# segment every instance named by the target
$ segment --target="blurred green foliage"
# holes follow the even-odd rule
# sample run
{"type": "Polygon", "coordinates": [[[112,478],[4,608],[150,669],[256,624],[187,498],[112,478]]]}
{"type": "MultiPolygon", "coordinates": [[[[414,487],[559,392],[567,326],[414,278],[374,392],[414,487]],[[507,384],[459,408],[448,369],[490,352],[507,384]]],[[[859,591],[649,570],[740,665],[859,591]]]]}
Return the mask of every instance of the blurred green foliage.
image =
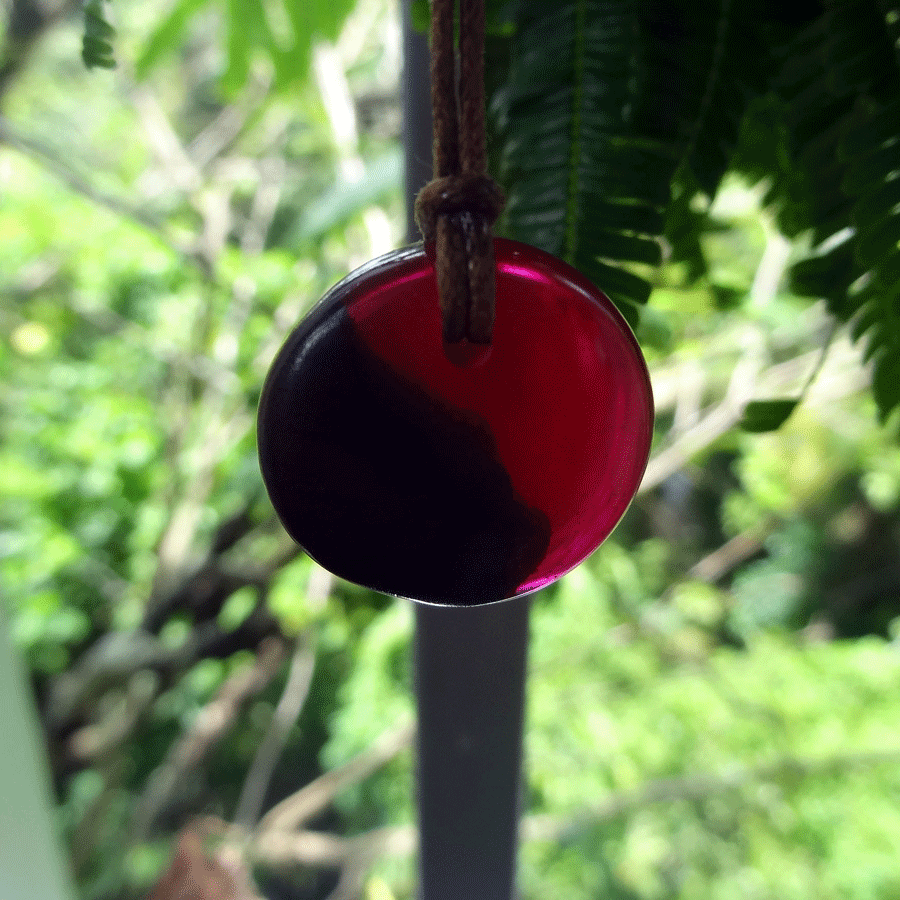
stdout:
{"type": "MultiPolygon", "coordinates": [[[[308,690],[263,787],[263,812],[307,785],[337,785],[302,826],[341,839],[407,834],[414,817],[411,752],[403,741],[351,777],[347,770],[412,718],[409,606],[327,578],[289,545],[264,497],[255,458],[254,411],[266,368],[284,335],[320,294],[349,269],[396,244],[404,229],[399,186],[396,9],[386,2],[316,4],[263,4],[253,27],[239,27],[244,6],[177,1],[163,10],[150,2],[116,3],[115,72],[85,71],[77,55],[83,24],[76,15],[48,29],[4,96],[0,154],[0,429],[0,591],[12,614],[14,638],[28,662],[53,771],[60,825],[85,900],[142,896],[167,862],[173,836],[197,815],[230,826],[247,800],[247,784],[298,659],[313,658],[308,690]],[[326,85],[346,91],[349,107],[328,99],[326,85]],[[268,669],[262,647],[281,649],[268,669]]],[[[900,828],[900,459],[894,437],[882,426],[848,327],[788,290],[787,267],[807,254],[812,237],[802,229],[788,241],[763,201],[770,186],[725,173],[710,204],[683,171],[664,230],[665,263],[657,270],[633,268],[654,289],[638,330],[655,379],[659,431],[645,487],[613,538],[582,567],[533,598],[521,876],[523,898],[884,898],[900,893],[895,857],[900,828]],[[739,428],[748,402],[803,396],[779,430],[759,435],[739,428]]],[[[248,860],[269,897],[325,898],[337,882],[337,864],[278,857],[251,815],[248,860]]],[[[400,840],[361,868],[358,896],[383,899],[413,897],[414,859],[400,840]]]]}

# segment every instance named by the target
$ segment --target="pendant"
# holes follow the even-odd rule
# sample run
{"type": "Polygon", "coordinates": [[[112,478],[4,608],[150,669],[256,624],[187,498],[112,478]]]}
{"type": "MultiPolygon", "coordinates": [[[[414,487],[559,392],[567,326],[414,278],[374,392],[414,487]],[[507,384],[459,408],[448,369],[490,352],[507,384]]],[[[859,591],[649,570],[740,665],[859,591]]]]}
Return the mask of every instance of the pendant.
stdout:
{"type": "Polygon", "coordinates": [[[647,368],[630,328],[608,298],[572,267],[528,245],[500,238],[496,239],[496,317],[491,346],[443,345],[434,262],[422,245],[391,252],[359,268],[333,287],[292,332],[270,368],[259,407],[258,440],[261,471],[275,510],[288,533],[318,563],[340,577],[383,593],[441,605],[477,605],[522,595],[553,582],[585,559],[614,529],[636,493],[648,459],[653,423],[653,402],[647,368]]]}

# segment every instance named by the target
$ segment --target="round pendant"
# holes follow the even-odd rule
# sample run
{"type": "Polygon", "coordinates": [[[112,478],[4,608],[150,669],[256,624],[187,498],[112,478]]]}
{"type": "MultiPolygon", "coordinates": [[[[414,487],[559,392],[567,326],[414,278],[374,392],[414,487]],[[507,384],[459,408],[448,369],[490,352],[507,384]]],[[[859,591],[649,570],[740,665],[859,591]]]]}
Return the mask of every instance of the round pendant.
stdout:
{"type": "Polygon", "coordinates": [[[435,604],[472,605],[493,602],[535,590],[554,581],[585,559],[613,530],[636,493],[648,458],[653,426],[653,403],[647,368],[629,327],[607,297],[570,266],[532,246],[496,238],[496,319],[491,347],[468,354],[443,346],[434,267],[422,246],[392,252],[365,265],[337,284],[297,326],[273,362],[260,401],[258,435],[261,471],[276,512],[290,535],[319,563],[337,575],[377,591],[435,604]]]}

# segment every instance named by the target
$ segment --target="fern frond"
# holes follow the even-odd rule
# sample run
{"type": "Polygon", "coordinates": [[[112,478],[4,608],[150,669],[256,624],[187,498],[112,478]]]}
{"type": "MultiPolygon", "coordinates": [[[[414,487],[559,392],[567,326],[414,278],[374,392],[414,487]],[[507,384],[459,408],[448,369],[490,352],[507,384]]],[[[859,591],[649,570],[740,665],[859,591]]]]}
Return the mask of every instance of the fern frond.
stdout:
{"type": "Polygon", "coordinates": [[[84,29],[81,55],[86,68],[93,68],[97,67],[110,69],[116,67],[112,41],[116,33],[114,28],[106,18],[103,0],[88,0],[84,7],[84,29]]]}
{"type": "Polygon", "coordinates": [[[622,261],[656,264],[661,256],[656,238],[662,227],[661,210],[668,201],[669,181],[675,161],[654,142],[637,142],[627,119],[633,104],[640,45],[633,3],[620,0],[574,0],[550,4],[537,0],[525,0],[515,8],[516,33],[512,40],[510,69],[502,89],[495,95],[492,108],[502,146],[500,157],[501,177],[509,197],[502,225],[506,232],[567,260],[603,287],[626,312],[649,297],[650,285],[643,279],[616,266],[622,261]]]}
{"type": "MultiPolygon", "coordinates": [[[[495,95],[492,108],[501,142],[500,176],[510,196],[503,224],[507,232],[564,258],[603,286],[626,313],[634,316],[633,305],[644,303],[650,294],[650,283],[632,271],[611,278],[611,272],[659,263],[659,240],[664,230],[671,235],[686,223],[666,225],[676,171],[690,172],[684,182],[712,197],[728,168],[748,105],[765,89],[772,66],[760,21],[759,4],[722,0],[694,3],[665,0],[562,0],[522,0],[515,7],[510,69],[504,85],[495,95]]],[[[673,214],[682,214],[691,200],[688,195],[673,214]]]]}
{"type": "Polygon", "coordinates": [[[868,337],[866,356],[873,361],[873,393],[883,420],[900,405],[900,98],[900,62],[896,45],[900,3],[875,0],[828,0],[823,14],[798,47],[782,82],[793,146],[791,165],[803,187],[789,204],[794,221],[812,230],[813,243],[827,248],[793,267],[792,282],[796,293],[824,298],[833,314],[843,321],[855,320],[854,338],[868,337]]]}
{"type": "Polygon", "coordinates": [[[679,149],[680,163],[690,172],[699,188],[710,198],[714,196],[722,178],[730,165],[744,116],[751,101],[766,90],[772,69],[772,46],[765,34],[765,5],[731,0],[708,0],[704,4],[666,1],[641,5],[640,22],[644,55],[642,62],[643,82],[639,91],[637,129],[679,149]]]}

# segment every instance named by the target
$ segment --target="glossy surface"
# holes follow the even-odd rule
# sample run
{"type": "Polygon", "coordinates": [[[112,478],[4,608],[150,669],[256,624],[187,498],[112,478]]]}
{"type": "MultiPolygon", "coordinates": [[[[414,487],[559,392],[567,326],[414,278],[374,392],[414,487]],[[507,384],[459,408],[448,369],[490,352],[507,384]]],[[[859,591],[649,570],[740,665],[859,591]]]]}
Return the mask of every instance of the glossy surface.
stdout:
{"type": "Polygon", "coordinates": [[[637,490],[649,453],[653,414],[649,380],[641,354],[627,325],[606,297],[569,266],[527,245],[497,238],[497,317],[491,351],[464,367],[449,361],[441,340],[440,315],[433,268],[422,247],[396,251],[357,270],[333,288],[292,333],[271,367],[259,409],[260,464],[273,504],[288,532],[319,562],[337,575],[383,592],[434,603],[465,605],[496,601],[542,587],[563,575],[590,554],[613,530],[637,490]]]}

